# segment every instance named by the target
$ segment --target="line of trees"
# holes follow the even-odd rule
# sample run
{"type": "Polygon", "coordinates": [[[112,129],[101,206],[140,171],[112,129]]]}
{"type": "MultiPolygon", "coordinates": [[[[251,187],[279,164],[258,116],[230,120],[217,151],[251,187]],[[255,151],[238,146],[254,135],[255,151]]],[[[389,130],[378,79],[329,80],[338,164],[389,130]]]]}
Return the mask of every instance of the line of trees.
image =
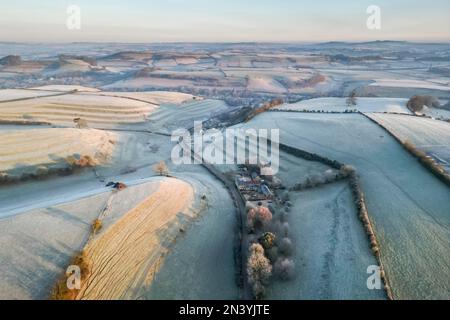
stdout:
{"type": "Polygon", "coordinates": [[[251,205],[248,210],[247,217],[248,240],[249,252],[247,263],[247,275],[249,283],[252,287],[253,292],[255,299],[263,299],[266,292],[266,288],[270,281],[275,279],[287,281],[293,278],[295,274],[295,263],[292,257],[294,251],[291,239],[289,237],[289,225],[287,219],[287,212],[277,212],[274,207],[269,208],[262,206],[252,207],[251,205]]]}
{"type": "Polygon", "coordinates": [[[293,191],[300,191],[321,186],[327,184],[335,182],[346,179],[354,172],[354,168],[347,165],[343,165],[337,172],[330,169],[321,174],[317,174],[309,176],[303,181],[294,185],[290,190],[293,191]]]}

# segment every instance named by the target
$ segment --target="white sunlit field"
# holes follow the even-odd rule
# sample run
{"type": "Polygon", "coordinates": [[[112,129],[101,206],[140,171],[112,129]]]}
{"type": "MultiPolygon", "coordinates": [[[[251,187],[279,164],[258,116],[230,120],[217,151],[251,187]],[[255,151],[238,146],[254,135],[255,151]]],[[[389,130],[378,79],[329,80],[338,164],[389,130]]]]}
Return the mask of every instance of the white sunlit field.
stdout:
{"type": "Polygon", "coordinates": [[[412,114],[406,107],[407,99],[395,98],[356,98],[356,105],[347,105],[346,98],[317,98],[315,99],[310,99],[291,104],[285,104],[274,109],[285,111],[310,111],[333,112],[343,112],[347,110],[356,110],[362,112],[384,112],[399,113],[412,114]]]}

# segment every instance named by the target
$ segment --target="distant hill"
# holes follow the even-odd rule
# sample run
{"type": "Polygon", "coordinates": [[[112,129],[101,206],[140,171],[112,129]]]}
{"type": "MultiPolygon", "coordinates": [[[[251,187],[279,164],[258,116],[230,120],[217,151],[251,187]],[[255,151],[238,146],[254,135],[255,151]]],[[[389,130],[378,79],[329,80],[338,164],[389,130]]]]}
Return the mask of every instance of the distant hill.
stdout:
{"type": "Polygon", "coordinates": [[[121,52],[116,53],[100,58],[103,60],[147,60],[152,58],[153,54],[152,52],[148,51],[123,51],[121,52]]]}
{"type": "Polygon", "coordinates": [[[9,55],[0,59],[0,65],[7,66],[13,66],[20,65],[22,62],[22,60],[20,56],[16,55],[9,55]]]}

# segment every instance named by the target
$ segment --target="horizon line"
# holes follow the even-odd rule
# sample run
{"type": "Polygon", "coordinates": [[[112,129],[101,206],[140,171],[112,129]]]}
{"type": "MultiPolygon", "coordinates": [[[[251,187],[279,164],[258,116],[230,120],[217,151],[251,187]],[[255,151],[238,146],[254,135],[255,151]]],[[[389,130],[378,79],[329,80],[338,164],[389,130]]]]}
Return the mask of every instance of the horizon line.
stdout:
{"type": "Polygon", "coordinates": [[[376,40],[357,40],[353,41],[345,40],[306,41],[184,41],[186,40],[175,41],[134,42],[120,41],[32,41],[34,40],[26,41],[4,41],[0,40],[0,44],[30,44],[34,45],[43,44],[127,44],[131,45],[168,44],[296,44],[311,45],[335,43],[350,44],[358,44],[386,42],[399,43],[422,44],[450,44],[450,40],[435,40],[431,41],[423,40],[397,40],[380,39],[376,40]]]}

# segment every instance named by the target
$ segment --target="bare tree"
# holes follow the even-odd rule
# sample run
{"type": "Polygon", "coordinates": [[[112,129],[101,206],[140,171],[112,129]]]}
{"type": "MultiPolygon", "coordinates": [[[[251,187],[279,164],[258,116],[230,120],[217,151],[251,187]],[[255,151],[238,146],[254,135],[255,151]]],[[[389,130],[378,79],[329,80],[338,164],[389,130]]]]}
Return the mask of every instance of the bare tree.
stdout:
{"type": "Polygon", "coordinates": [[[348,107],[354,106],[358,105],[357,104],[356,92],[353,90],[350,94],[346,101],[346,103],[348,107]]]}
{"type": "Polygon", "coordinates": [[[88,124],[86,120],[82,118],[75,118],[74,120],[73,118],[73,122],[77,125],[75,126],[80,129],[87,128],[88,128],[88,124]]]}
{"type": "Polygon", "coordinates": [[[154,171],[161,176],[167,176],[169,173],[168,167],[164,161],[161,161],[153,167],[154,171]]]}

